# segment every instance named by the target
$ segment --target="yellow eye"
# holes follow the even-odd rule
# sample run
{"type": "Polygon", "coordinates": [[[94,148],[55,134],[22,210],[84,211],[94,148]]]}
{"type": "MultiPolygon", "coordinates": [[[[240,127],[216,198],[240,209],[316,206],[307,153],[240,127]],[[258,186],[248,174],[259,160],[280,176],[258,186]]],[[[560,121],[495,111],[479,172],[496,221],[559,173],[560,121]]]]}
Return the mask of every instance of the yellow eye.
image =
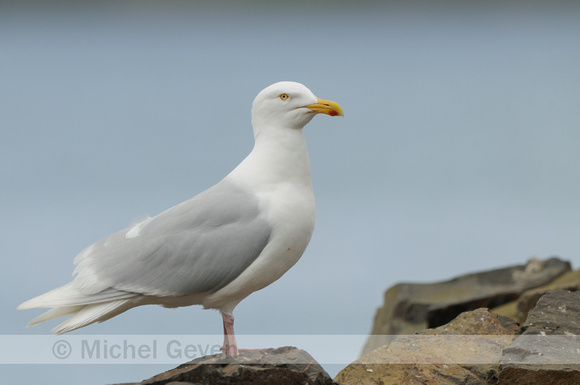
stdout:
{"type": "Polygon", "coordinates": [[[279,95],[279,98],[284,101],[285,100],[289,99],[289,95],[285,93],[283,93],[279,95]]]}

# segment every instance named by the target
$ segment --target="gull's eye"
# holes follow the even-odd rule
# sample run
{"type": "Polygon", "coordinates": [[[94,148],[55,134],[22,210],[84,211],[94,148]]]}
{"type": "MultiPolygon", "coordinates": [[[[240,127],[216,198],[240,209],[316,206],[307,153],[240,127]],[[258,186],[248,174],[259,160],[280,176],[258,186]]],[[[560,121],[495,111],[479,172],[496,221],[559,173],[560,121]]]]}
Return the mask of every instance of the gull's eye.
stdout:
{"type": "Polygon", "coordinates": [[[279,98],[284,101],[288,99],[289,99],[289,95],[285,93],[283,93],[279,95],[279,98]]]}

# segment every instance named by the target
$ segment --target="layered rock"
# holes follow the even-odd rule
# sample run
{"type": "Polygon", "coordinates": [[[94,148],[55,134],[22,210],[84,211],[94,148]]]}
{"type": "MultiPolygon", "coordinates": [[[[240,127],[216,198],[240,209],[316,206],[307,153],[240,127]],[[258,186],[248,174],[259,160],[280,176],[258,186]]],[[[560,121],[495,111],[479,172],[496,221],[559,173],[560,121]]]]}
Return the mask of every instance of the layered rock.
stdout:
{"type": "Polygon", "coordinates": [[[541,296],[550,291],[561,290],[580,291],[580,270],[570,271],[560,276],[546,285],[541,286],[537,288],[531,289],[525,292],[516,300],[497,307],[492,309],[493,312],[499,314],[513,318],[520,323],[525,321],[529,311],[534,307],[541,296]]]}
{"type": "Polygon", "coordinates": [[[343,385],[354,384],[474,384],[487,384],[487,376],[493,373],[493,365],[498,363],[504,349],[510,346],[518,330],[518,325],[511,320],[491,313],[486,309],[479,309],[474,311],[464,313],[448,324],[434,329],[429,329],[412,336],[402,336],[394,340],[387,346],[383,346],[362,357],[345,368],[336,376],[335,381],[343,385]]]}
{"type": "Polygon", "coordinates": [[[528,290],[545,285],[571,270],[570,263],[554,257],[543,261],[533,258],[527,264],[463,275],[447,281],[428,284],[400,283],[387,290],[384,296],[384,304],[376,313],[371,335],[363,350],[363,355],[390,342],[394,335],[412,334],[423,329],[437,327],[450,321],[463,312],[483,307],[492,308],[515,300],[528,290]]]}
{"type": "Polygon", "coordinates": [[[547,285],[542,286],[538,288],[526,291],[516,302],[516,318],[522,321],[526,319],[529,311],[536,306],[537,302],[541,296],[550,291],[562,290],[579,291],[580,289],[580,270],[575,270],[562,275],[547,285]]]}
{"type": "Polygon", "coordinates": [[[491,385],[568,385],[580,384],[580,292],[564,291],[554,291],[542,296],[521,327],[512,319],[481,309],[464,313],[448,324],[434,329],[425,330],[412,336],[402,336],[362,357],[345,368],[336,376],[335,381],[343,385],[375,385],[425,384],[436,385],[446,384],[491,385]]]}

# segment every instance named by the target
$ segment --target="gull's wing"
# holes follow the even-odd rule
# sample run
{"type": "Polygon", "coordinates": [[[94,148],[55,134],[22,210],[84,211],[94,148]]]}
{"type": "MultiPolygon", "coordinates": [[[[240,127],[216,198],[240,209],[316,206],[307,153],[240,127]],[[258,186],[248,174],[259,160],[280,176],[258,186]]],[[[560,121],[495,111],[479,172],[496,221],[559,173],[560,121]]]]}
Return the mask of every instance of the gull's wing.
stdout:
{"type": "Polygon", "coordinates": [[[118,232],[88,247],[75,258],[76,267],[74,285],[83,293],[89,295],[111,288],[121,291],[154,296],[176,296],[217,291],[235,279],[258,257],[269,241],[272,229],[262,213],[256,196],[225,179],[213,187],[186,201],[152,218],[147,219],[133,227],[118,232]]]}

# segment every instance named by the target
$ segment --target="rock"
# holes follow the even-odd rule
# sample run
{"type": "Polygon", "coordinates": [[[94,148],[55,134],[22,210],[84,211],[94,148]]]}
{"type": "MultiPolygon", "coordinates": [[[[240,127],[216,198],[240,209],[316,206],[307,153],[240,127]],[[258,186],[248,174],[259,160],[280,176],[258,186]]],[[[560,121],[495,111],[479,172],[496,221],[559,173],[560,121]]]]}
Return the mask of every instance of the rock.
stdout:
{"type": "Polygon", "coordinates": [[[519,322],[523,321],[518,318],[517,305],[517,300],[515,300],[491,309],[489,310],[492,312],[496,314],[511,318],[519,322]]]}
{"type": "Polygon", "coordinates": [[[376,313],[371,335],[363,350],[363,354],[369,353],[379,346],[388,344],[396,335],[411,334],[429,327],[433,328],[447,323],[463,312],[483,307],[495,307],[517,299],[525,291],[548,284],[561,275],[571,270],[569,262],[554,258],[542,261],[533,258],[527,264],[465,275],[444,282],[424,284],[400,283],[387,290],[384,296],[384,305],[376,313]]]}
{"type": "Polygon", "coordinates": [[[535,308],[531,311],[522,327],[525,331],[522,335],[534,335],[543,332],[551,334],[580,335],[580,292],[574,292],[563,290],[549,292],[542,296],[538,302],[535,308]]]}
{"type": "Polygon", "coordinates": [[[562,275],[547,285],[542,286],[538,288],[526,291],[516,302],[517,318],[523,322],[526,318],[529,311],[536,306],[536,304],[539,298],[549,291],[560,290],[569,290],[576,291],[580,290],[580,268],[579,270],[571,271],[562,275]]]}
{"type": "Polygon", "coordinates": [[[481,309],[464,313],[448,324],[434,329],[425,330],[414,336],[402,336],[395,339],[387,346],[382,346],[349,365],[336,376],[335,381],[342,385],[357,384],[408,384],[533,385],[580,385],[580,291],[573,292],[561,290],[549,292],[542,296],[521,327],[512,319],[481,309]]]}
{"type": "Polygon", "coordinates": [[[580,384],[580,319],[580,292],[573,292],[561,290],[546,293],[539,299],[535,308],[531,311],[522,327],[523,333],[504,351],[500,360],[499,385],[540,384],[580,384]]]}
{"type": "Polygon", "coordinates": [[[139,383],[124,385],[198,385],[253,384],[324,385],[332,385],[333,383],[330,377],[308,353],[294,347],[281,347],[283,348],[258,350],[240,354],[237,358],[222,355],[204,356],[139,383]]]}
{"type": "Polygon", "coordinates": [[[528,313],[536,304],[540,297],[549,291],[560,290],[580,291],[580,270],[576,270],[567,272],[548,284],[540,287],[529,290],[523,293],[518,299],[500,306],[491,309],[492,312],[513,318],[519,322],[524,322],[528,313]]]}
{"type": "Polygon", "coordinates": [[[394,340],[387,346],[382,346],[349,365],[334,378],[340,385],[357,384],[468,384],[472,385],[488,383],[488,377],[493,377],[503,349],[511,344],[519,328],[513,320],[491,313],[486,309],[479,309],[474,311],[463,313],[447,325],[424,331],[415,336],[402,336],[394,340]]]}
{"type": "Polygon", "coordinates": [[[530,385],[575,385],[580,384],[580,371],[576,370],[559,369],[548,366],[546,367],[539,367],[524,369],[517,367],[509,367],[502,370],[499,384],[504,385],[517,385],[521,384],[530,385]]]}

